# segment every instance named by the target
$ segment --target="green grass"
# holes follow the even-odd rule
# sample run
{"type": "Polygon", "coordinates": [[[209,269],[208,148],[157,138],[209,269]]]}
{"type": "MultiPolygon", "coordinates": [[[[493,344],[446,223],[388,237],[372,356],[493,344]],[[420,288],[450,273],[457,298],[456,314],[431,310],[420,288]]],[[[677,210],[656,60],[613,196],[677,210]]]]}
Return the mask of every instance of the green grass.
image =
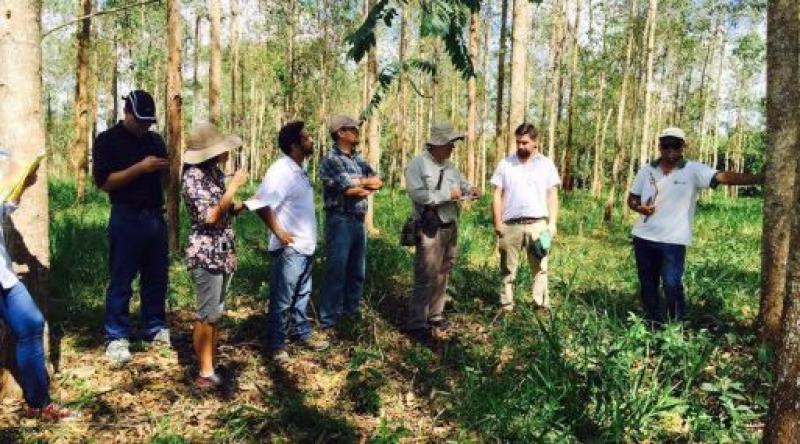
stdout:
{"type": "MultiPolygon", "coordinates": [[[[463,214],[459,237],[459,259],[450,284],[451,305],[447,306],[461,334],[443,349],[399,345],[390,338],[403,322],[403,309],[412,282],[412,253],[398,244],[399,230],[408,212],[408,200],[401,190],[386,190],[377,198],[376,223],[382,235],[370,239],[365,294],[367,308],[363,324],[349,332],[348,357],[343,385],[336,395],[337,413],[320,412],[307,403],[309,395],[296,387],[264,393],[258,405],[230,405],[218,414],[217,441],[258,441],[267,434],[280,441],[312,441],[320,436],[334,436],[344,442],[354,437],[352,418],[373,418],[371,442],[397,442],[403,438],[428,436],[403,417],[387,417],[383,409],[410,387],[438,422],[451,426],[447,435],[452,441],[563,442],[758,442],[771,382],[767,352],[760,349],[751,325],[758,310],[761,201],[752,197],[726,201],[719,192],[699,204],[694,243],[689,249],[685,279],[690,307],[689,321],[652,333],[638,318],[637,284],[629,237],[629,220],[607,228],[602,222],[602,205],[579,191],[564,198],[562,215],[550,265],[551,296],[556,306],[550,316],[537,315],[522,302],[512,317],[495,317],[500,276],[486,197],[463,214]]],[[[73,206],[74,191],[68,183],[51,184],[52,314],[58,333],[73,336],[78,347],[95,348],[100,340],[107,268],[105,226],[108,211],[105,197],[93,190],[84,206],[73,206]]],[[[232,290],[232,305],[265,307],[268,263],[264,225],[251,214],[236,221],[240,266],[232,290]]],[[[175,257],[171,268],[170,309],[190,309],[193,303],[192,287],[180,257],[175,257]]],[[[179,417],[171,417],[154,432],[152,442],[181,442],[179,417]]],[[[246,321],[225,321],[232,338],[245,338],[254,327],[246,321]]],[[[517,281],[517,297],[523,300],[531,284],[530,272],[523,266],[517,281]]],[[[315,258],[314,299],[322,283],[323,245],[315,258]]],[[[91,388],[80,386],[78,392],[89,396],[91,388]]],[[[78,397],[76,405],[89,401],[78,397]]]]}

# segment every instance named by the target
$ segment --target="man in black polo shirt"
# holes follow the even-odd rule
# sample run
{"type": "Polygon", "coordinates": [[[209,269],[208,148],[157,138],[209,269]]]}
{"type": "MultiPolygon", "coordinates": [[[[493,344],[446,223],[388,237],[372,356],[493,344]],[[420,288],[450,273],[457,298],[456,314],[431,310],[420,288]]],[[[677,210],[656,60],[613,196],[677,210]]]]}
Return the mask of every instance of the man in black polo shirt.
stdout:
{"type": "Polygon", "coordinates": [[[165,300],[168,278],[168,235],[162,209],[164,201],[161,180],[162,173],[168,169],[166,147],[162,137],[148,129],[155,121],[155,105],[151,94],[137,89],[125,97],[124,120],[97,136],[93,149],[93,174],[96,185],[110,195],[111,213],[108,225],[110,280],[106,296],[105,334],[108,342],[106,355],[115,364],[123,364],[130,360],[129,343],[130,332],[129,305],[132,294],[132,282],[138,272],[141,284],[141,327],[145,339],[169,345],[170,338],[165,319],[165,300]]]}

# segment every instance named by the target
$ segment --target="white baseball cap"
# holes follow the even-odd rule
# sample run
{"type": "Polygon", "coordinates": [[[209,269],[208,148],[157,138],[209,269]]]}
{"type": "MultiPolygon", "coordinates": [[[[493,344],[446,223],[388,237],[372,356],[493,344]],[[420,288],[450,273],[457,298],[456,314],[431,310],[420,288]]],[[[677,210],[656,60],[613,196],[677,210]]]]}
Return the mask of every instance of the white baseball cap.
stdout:
{"type": "Polygon", "coordinates": [[[684,132],[682,129],[675,127],[670,127],[663,130],[659,135],[659,139],[667,137],[671,137],[679,139],[686,143],[686,137],[684,132]]]}

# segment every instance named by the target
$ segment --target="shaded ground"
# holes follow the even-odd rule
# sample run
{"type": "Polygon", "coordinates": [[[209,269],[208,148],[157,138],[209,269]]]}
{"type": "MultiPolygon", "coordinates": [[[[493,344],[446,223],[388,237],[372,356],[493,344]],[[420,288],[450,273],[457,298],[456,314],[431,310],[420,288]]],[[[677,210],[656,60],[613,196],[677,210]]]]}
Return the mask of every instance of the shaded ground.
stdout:
{"type": "MultiPolygon", "coordinates": [[[[652,333],[639,322],[634,275],[625,224],[609,230],[599,224],[601,207],[580,194],[567,200],[552,260],[551,291],[556,307],[551,314],[535,313],[522,303],[512,316],[500,317],[496,313],[497,260],[485,202],[465,215],[459,238],[460,259],[449,288],[451,299],[447,309],[457,331],[433,348],[411,343],[400,331],[411,280],[412,254],[397,244],[397,233],[407,211],[402,194],[382,195],[375,221],[383,234],[370,240],[363,321],[341,325],[331,350],[318,354],[292,348],[293,361],[284,368],[274,366],[262,356],[268,259],[263,225],[251,216],[241,219],[236,226],[241,263],[223,325],[219,362],[228,386],[215,394],[193,390],[194,362],[191,348],[192,288],[179,258],[173,264],[169,296],[173,349],[150,348],[137,342],[132,364],[115,370],[105,360],[101,333],[105,279],[105,200],[95,193],[84,208],[71,208],[71,188],[62,184],[51,188],[53,203],[52,229],[53,297],[50,314],[57,361],[53,395],[84,414],[79,422],[55,426],[19,419],[20,401],[4,399],[0,413],[0,442],[366,442],[708,442],[747,442],[758,440],[770,381],[767,356],[754,339],[751,324],[757,310],[759,212],[757,201],[728,202],[715,200],[701,206],[698,239],[690,251],[686,278],[692,310],[689,323],[652,333]]],[[[530,284],[530,272],[521,270],[517,295],[524,299],[530,284]]],[[[315,301],[322,278],[323,253],[315,261],[315,301]]]]}

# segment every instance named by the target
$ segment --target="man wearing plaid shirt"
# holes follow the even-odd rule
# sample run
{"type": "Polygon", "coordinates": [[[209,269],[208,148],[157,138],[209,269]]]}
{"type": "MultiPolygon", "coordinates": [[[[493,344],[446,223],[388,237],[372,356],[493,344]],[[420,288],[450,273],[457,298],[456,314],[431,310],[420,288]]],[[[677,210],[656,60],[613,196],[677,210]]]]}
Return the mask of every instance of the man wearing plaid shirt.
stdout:
{"type": "Polygon", "coordinates": [[[355,318],[359,315],[359,308],[365,275],[366,237],[364,218],[368,208],[368,196],[382,187],[382,182],[373,169],[354,151],[359,143],[359,123],[350,117],[340,115],[333,118],[328,125],[334,145],[320,165],[320,177],[324,186],[325,232],[327,258],[325,284],[322,288],[320,310],[320,321],[323,328],[332,328],[342,315],[355,318]]]}

